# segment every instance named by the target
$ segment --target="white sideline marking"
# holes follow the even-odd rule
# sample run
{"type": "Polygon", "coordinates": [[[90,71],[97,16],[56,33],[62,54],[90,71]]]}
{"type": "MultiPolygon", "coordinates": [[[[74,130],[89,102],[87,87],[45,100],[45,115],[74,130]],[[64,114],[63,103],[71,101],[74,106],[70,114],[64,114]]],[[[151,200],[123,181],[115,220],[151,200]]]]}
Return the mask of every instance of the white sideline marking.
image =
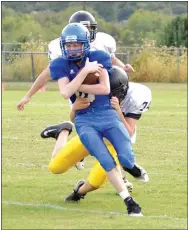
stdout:
{"type": "Polygon", "coordinates": [[[49,166],[44,164],[39,163],[35,164],[33,163],[16,163],[17,166],[32,167],[42,168],[46,168],[49,166]]]}
{"type": "Polygon", "coordinates": [[[22,138],[14,136],[10,137],[11,136],[3,136],[2,139],[6,139],[17,140],[29,141],[42,142],[53,142],[54,144],[55,140],[45,139],[38,139],[26,138],[22,138]]]}
{"type": "MultiPolygon", "coordinates": [[[[37,204],[27,203],[11,201],[2,201],[3,204],[11,205],[24,206],[28,206],[38,208],[50,208],[58,210],[69,211],[83,212],[90,213],[100,214],[107,215],[114,215],[123,216],[127,216],[127,214],[120,212],[112,212],[106,211],[108,212],[97,210],[89,210],[77,208],[72,208],[62,207],[57,205],[46,203],[48,204],[37,204]]],[[[161,216],[161,215],[157,216],[144,216],[142,217],[151,218],[169,219],[180,221],[185,221],[188,219],[186,218],[181,218],[173,217],[165,215],[161,216]]]]}

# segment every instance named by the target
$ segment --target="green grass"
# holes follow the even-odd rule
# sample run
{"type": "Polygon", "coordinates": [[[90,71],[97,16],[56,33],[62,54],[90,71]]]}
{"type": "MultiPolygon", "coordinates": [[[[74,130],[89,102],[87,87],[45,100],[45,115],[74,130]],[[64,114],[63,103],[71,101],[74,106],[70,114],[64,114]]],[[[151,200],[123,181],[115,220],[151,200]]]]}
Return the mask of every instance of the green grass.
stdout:
{"type": "MultiPolygon", "coordinates": [[[[40,132],[46,125],[58,123],[68,119],[69,108],[66,102],[60,96],[55,85],[49,83],[48,90],[44,93],[37,93],[22,113],[16,110],[16,105],[25,93],[30,84],[14,84],[6,83],[6,89],[2,95],[2,219],[2,229],[9,229],[187,229],[187,130],[187,102],[186,97],[187,89],[185,84],[146,84],[152,89],[153,100],[150,110],[144,114],[138,123],[137,140],[134,148],[138,163],[147,169],[150,179],[149,183],[145,184],[137,181],[128,174],[128,178],[134,183],[133,196],[141,205],[144,217],[140,218],[127,217],[123,202],[109,183],[99,190],[89,194],[79,204],[66,204],[63,200],[70,192],[79,179],[86,179],[94,160],[90,155],[86,160],[86,169],[78,172],[74,167],[62,175],[54,175],[49,172],[47,166],[49,162],[54,144],[54,140],[44,140],[40,138],[40,132]]],[[[74,131],[71,136],[75,135],[74,131]]]]}

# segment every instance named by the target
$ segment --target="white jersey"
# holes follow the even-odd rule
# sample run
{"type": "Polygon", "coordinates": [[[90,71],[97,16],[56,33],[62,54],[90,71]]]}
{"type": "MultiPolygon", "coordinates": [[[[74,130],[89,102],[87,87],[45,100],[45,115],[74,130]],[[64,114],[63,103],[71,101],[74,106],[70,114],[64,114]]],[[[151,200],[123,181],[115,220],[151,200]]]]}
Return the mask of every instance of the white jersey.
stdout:
{"type": "Polygon", "coordinates": [[[102,50],[106,52],[112,57],[116,56],[115,55],[116,49],[116,42],[114,38],[110,35],[102,32],[98,32],[96,35],[96,36],[95,40],[91,43],[91,50],[102,50]]]}
{"type": "Polygon", "coordinates": [[[57,38],[53,40],[49,43],[48,48],[48,57],[50,61],[62,56],[62,54],[60,46],[60,38],[57,38]]]}
{"type": "MultiPolygon", "coordinates": [[[[129,82],[129,86],[126,97],[125,98],[120,104],[121,110],[125,118],[132,118],[137,120],[140,119],[141,115],[149,109],[151,102],[152,98],[151,91],[148,87],[142,84],[131,82],[129,82]]],[[[134,143],[135,143],[136,139],[136,129],[135,127],[135,131],[132,137],[131,138],[131,142],[134,143]]]]}
{"type": "MultiPolygon", "coordinates": [[[[95,40],[90,44],[91,46],[91,50],[102,50],[108,53],[111,57],[115,56],[116,46],[116,42],[114,38],[110,35],[102,32],[98,32],[97,31],[95,40]]],[[[60,39],[58,38],[56,38],[49,43],[48,48],[48,56],[50,61],[57,58],[62,56],[62,54],[60,46],[60,39]]]]}

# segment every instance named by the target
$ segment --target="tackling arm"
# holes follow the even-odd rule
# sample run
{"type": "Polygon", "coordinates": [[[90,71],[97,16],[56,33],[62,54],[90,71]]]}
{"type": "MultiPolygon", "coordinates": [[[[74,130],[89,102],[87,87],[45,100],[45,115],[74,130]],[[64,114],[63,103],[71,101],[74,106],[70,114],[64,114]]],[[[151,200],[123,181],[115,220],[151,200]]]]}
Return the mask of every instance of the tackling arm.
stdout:
{"type": "Polygon", "coordinates": [[[119,100],[115,97],[112,97],[110,101],[113,108],[115,109],[119,116],[122,121],[127,129],[131,138],[132,134],[133,136],[136,126],[136,119],[130,118],[125,118],[122,112],[119,104],[119,100]]]}
{"type": "Polygon", "coordinates": [[[38,90],[42,87],[51,79],[50,76],[49,66],[47,66],[46,69],[44,69],[42,73],[39,75],[35,81],[26,95],[27,96],[31,98],[38,90]]]}
{"type": "Polygon", "coordinates": [[[70,114],[70,118],[71,122],[75,123],[74,122],[75,116],[76,111],[72,110],[71,110],[70,114]]]}
{"type": "Polygon", "coordinates": [[[70,119],[73,123],[74,122],[75,114],[77,110],[79,110],[87,108],[90,104],[90,102],[88,98],[77,98],[72,107],[72,109],[70,115],[70,119]]]}
{"type": "Polygon", "coordinates": [[[118,66],[122,68],[127,72],[135,72],[134,68],[129,64],[125,64],[119,59],[114,55],[111,57],[112,63],[112,64],[118,66]]]}
{"type": "Polygon", "coordinates": [[[112,63],[112,64],[120,67],[124,69],[125,64],[114,55],[111,57],[112,63]]]}
{"type": "Polygon", "coordinates": [[[27,93],[18,104],[17,107],[17,109],[21,111],[22,110],[24,110],[24,105],[28,103],[32,96],[42,87],[51,79],[50,77],[50,73],[49,66],[47,66],[43,71],[37,78],[27,93]]]}
{"type": "Polygon", "coordinates": [[[134,135],[136,124],[136,120],[132,118],[125,118],[120,108],[118,111],[117,109],[117,112],[120,118],[127,129],[129,133],[130,137],[132,137],[133,133],[134,135]]]}

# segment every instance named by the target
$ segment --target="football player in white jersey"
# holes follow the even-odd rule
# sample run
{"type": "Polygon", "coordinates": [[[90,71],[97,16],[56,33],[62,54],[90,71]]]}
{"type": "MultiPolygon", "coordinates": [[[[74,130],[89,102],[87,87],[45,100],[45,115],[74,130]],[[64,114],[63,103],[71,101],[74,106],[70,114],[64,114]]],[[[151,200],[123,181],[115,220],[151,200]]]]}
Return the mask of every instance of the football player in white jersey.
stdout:
{"type": "MultiPolygon", "coordinates": [[[[126,64],[126,65],[119,60],[116,56],[115,54],[116,50],[116,42],[114,38],[110,35],[102,32],[97,32],[97,23],[93,15],[86,11],[77,11],[71,17],[70,16],[69,23],[73,23],[75,22],[80,23],[86,26],[90,32],[91,40],[91,50],[102,50],[106,52],[111,56],[112,60],[112,64],[115,65],[122,67],[126,72],[130,72],[135,70],[134,69],[130,64],[126,64]]],[[[56,38],[49,43],[48,48],[48,54],[49,60],[52,60],[58,57],[61,57],[62,55],[60,44],[60,38],[56,38]]]]}
{"type": "MultiPolygon", "coordinates": [[[[131,142],[135,144],[136,138],[136,122],[140,119],[141,115],[149,109],[151,102],[152,98],[151,91],[147,86],[140,84],[136,83],[128,82],[128,78],[125,72],[120,68],[116,66],[112,66],[110,82],[111,87],[111,91],[113,96],[111,99],[111,103],[112,107],[116,110],[119,116],[128,130],[131,137],[131,142]]],[[[107,178],[104,171],[98,162],[97,162],[91,170],[91,171],[86,182],[82,180],[78,181],[78,182],[73,191],[69,196],[64,199],[68,202],[71,201],[78,201],[84,198],[87,193],[95,190],[101,187],[107,180],[107,178]]],[[[145,183],[149,179],[146,173],[140,166],[136,165],[139,169],[140,168],[143,174],[146,174],[139,179],[143,180],[145,183]]],[[[132,176],[137,177],[136,174],[140,173],[127,168],[123,168],[124,170],[129,172],[132,176]]]]}

